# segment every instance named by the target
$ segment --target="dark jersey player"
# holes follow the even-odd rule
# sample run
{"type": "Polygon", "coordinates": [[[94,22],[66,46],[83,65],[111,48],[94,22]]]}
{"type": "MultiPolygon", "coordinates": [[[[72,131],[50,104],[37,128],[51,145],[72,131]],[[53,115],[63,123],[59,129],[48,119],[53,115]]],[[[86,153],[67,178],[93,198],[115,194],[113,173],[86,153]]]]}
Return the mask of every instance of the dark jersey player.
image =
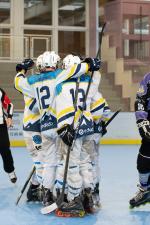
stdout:
{"type": "Polygon", "coordinates": [[[137,126],[139,130],[140,135],[142,139],[137,159],[137,168],[139,175],[139,190],[134,197],[130,200],[130,204],[131,208],[139,206],[146,203],[150,202],[150,73],[149,73],[144,76],[144,77],[140,84],[139,91],[138,89],[135,104],[135,113],[137,126]]]}

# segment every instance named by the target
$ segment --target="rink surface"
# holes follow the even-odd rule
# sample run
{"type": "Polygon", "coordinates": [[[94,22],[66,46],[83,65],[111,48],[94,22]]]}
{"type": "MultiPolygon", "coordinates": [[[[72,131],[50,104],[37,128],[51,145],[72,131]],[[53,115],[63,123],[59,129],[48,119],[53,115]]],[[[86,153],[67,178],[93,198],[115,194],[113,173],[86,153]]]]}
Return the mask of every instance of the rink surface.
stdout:
{"type": "Polygon", "coordinates": [[[40,212],[41,204],[26,203],[25,194],[17,207],[15,204],[16,199],[31,169],[32,162],[25,148],[21,148],[11,149],[14,157],[18,179],[17,185],[12,185],[9,181],[7,175],[3,172],[2,165],[2,161],[0,161],[0,225],[71,225],[79,224],[82,225],[104,225],[150,225],[150,206],[149,204],[133,210],[129,210],[128,200],[134,195],[137,190],[136,186],[138,179],[138,175],[136,169],[136,159],[139,146],[137,145],[124,145],[120,146],[116,145],[102,145],[100,148],[101,160],[100,158],[101,176],[101,191],[100,189],[102,208],[98,214],[85,216],[84,218],[59,218],[54,215],[41,215],[40,212]]]}

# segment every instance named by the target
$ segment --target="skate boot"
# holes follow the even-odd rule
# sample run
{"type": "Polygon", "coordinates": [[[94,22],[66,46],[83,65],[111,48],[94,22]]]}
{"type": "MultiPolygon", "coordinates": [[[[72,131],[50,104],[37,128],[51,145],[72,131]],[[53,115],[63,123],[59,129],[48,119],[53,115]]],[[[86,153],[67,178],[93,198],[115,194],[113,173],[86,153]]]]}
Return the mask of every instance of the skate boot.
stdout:
{"type": "Polygon", "coordinates": [[[15,172],[14,171],[10,173],[8,173],[9,178],[12,183],[16,183],[17,179],[15,172]]]}
{"type": "Polygon", "coordinates": [[[51,193],[50,189],[44,188],[43,186],[43,192],[42,190],[43,195],[42,193],[43,197],[42,203],[44,206],[48,206],[54,203],[52,191],[51,193]]]}
{"type": "Polygon", "coordinates": [[[34,185],[31,183],[27,192],[27,200],[28,202],[33,201],[41,201],[41,193],[40,186],[38,185],[34,185]]]}
{"type": "MultiPolygon", "coordinates": [[[[56,189],[57,197],[57,199],[58,199],[61,193],[60,189],[56,189]]],[[[68,203],[67,194],[65,192],[64,197],[64,202],[68,203]]],[[[58,200],[56,200],[56,201],[57,201],[58,200]]]]}
{"type": "Polygon", "coordinates": [[[134,197],[129,201],[130,207],[131,208],[137,207],[141,205],[143,205],[147,203],[150,203],[150,189],[146,190],[142,189],[139,185],[138,188],[139,186],[139,191],[137,192],[135,197],[134,197]]]}
{"type": "Polygon", "coordinates": [[[80,196],[76,197],[75,197],[73,201],[72,199],[72,201],[68,203],[64,202],[62,204],[60,208],[55,211],[56,216],[61,217],[84,217],[85,213],[84,208],[82,204],[82,202],[80,196]]]}
{"type": "Polygon", "coordinates": [[[98,212],[100,210],[101,206],[100,200],[99,189],[99,183],[97,183],[94,189],[94,192],[92,193],[93,199],[93,206],[94,212],[98,212]]]}
{"type": "Polygon", "coordinates": [[[84,209],[86,213],[94,213],[94,207],[93,209],[94,205],[93,199],[92,192],[91,188],[85,188],[84,190],[83,199],[83,203],[84,209]]]}

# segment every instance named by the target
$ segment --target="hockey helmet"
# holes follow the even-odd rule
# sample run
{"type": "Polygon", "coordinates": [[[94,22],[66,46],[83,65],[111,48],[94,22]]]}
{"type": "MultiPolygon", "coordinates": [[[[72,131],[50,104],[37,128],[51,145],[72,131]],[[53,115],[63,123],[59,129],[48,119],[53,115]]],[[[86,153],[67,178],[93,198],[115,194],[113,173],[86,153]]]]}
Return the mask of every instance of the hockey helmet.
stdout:
{"type": "Polygon", "coordinates": [[[67,55],[63,60],[63,68],[66,69],[67,69],[75,64],[79,64],[81,62],[79,57],[77,56],[75,56],[71,54],[67,55]]]}
{"type": "Polygon", "coordinates": [[[47,51],[43,53],[43,67],[46,68],[52,67],[55,68],[57,67],[57,63],[58,63],[60,59],[59,55],[58,55],[53,51],[47,51]]]}
{"type": "Polygon", "coordinates": [[[36,62],[36,66],[38,70],[42,70],[43,68],[43,55],[42,54],[38,56],[36,62]]]}

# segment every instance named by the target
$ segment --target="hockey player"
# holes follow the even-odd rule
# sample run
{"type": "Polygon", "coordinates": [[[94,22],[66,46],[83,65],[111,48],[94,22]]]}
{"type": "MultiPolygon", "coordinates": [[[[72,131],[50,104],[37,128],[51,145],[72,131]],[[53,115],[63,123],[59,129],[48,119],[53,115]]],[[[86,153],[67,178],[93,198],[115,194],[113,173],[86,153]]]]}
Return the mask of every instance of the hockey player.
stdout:
{"type": "Polygon", "coordinates": [[[12,125],[13,107],[13,105],[3,89],[0,88],[0,154],[2,158],[3,162],[4,171],[7,173],[8,173],[10,180],[12,183],[16,183],[17,179],[15,172],[14,163],[12,155],[10,148],[10,144],[8,132],[8,127],[9,129],[12,125]],[[5,114],[6,111],[6,116],[5,114]]]}
{"type": "Polygon", "coordinates": [[[93,101],[91,105],[91,112],[93,117],[94,123],[94,134],[87,137],[85,144],[86,145],[90,155],[92,162],[93,171],[94,187],[93,197],[94,205],[94,211],[97,211],[100,207],[100,200],[99,189],[100,177],[99,158],[99,150],[100,140],[107,132],[106,128],[105,127],[105,122],[110,118],[111,112],[111,111],[106,101],[103,97],[101,93],[98,91],[96,95],[94,97],[93,101]]]}
{"type": "Polygon", "coordinates": [[[60,58],[54,51],[51,52],[47,52],[43,53],[43,67],[45,68],[44,72],[40,73],[40,75],[35,75],[26,79],[24,77],[25,70],[29,69],[28,68],[28,63],[22,65],[22,64],[17,65],[18,73],[15,78],[15,84],[16,88],[22,91],[26,95],[31,97],[35,97],[38,103],[38,107],[40,112],[40,117],[42,140],[42,150],[44,154],[44,161],[43,180],[42,184],[44,189],[43,199],[43,203],[45,206],[49,205],[53,202],[53,198],[52,193],[54,184],[55,176],[55,171],[57,162],[56,151],[55,146],[56,148],[56,136],[57,138],[56,130],[57,122],[55,106],[55,87],[60,83],[72,76],[79,76],[84,73],[88,71],[88,69],[96,69],[100,67],[100,63],[98,59],[89,59],[89,63],[85,63],[78,65],[74,66],[68,70],[63,70],[57,69],[57,64],[60,58]]]}
{"type": "MultiPolygon", "coordinates": [[[[92,116],[90,112],[90,105],[92,96],[96,93],[94,89],[90,89],[88,97],[86,102],[86,106],[83,105],[85,100],[85,96],[88,84],[90,79],[89,75],[81,76],[79,80],[75,79],[71,79],[62,83],[58,90],[56,101],[56,107],[58,122],[58,133],[60,136],[64,134],[60,131],[68,125],[72,129],[76,129],[77,123],[79,119],[82,107],[84,107],[83,114],[81,118],[79,131],[78,132],[78,137],[75,143],[73,151],[72,150],[70,154],[67,183],[68,191],[67,199],[69,203],[67,205],[66,203],[57,211],[57,215],[66,216],[78,216],[82,211],[84,215],[84,208],[82,204],[81,193],[83,184],[85,188],[84,190],[88,199],[87,205],[88,203],[92,208],[92,201],[91,197],[93,186],[92,171],[91,162],[88,156],[83,158],[85,159],[81,161],[81,152],[83,137],[92,133],[93,133],[93,123],[92,116]],[[81,164],[84,164],[84,171],[81,176],[80,172],[81,164]],[[65,101],[62,105],[62,99],[65,99],[65,101]],[[76,92],[79,94],[76,97],[76,92]],[[77,104],[75,103],[77,97],[77,104]],[[73,128],[71,126],[75,125],[73,128]]],[[[63,171],[68,145],[72,144],[67,140],[63,140],[64,142],[61,146],[61,150],[63,154],[63,159],[60,163],[57,170],[57,182],[60,189],[63,182],[63,171]]],[[[66,69],[75,64],[78,64],[80,61],[78,57],[73,55],[69,55],[64,58],[63,63],[66,69]]]]}
{"type": "Polygon", "coordinates": [[[140,135],[142,139],[141,145],[139,151],[137,159],[137,168],[139,175],[139,190],[136,194],[130,201],[129,203],[131,208],[139,206],[146,203],[150,202],[150,150],[149,152],[150,144],[150,93],[150,73],[149,73],[144,76],[144,77],[140,84],[139,90],[137,92],[135,104],[135,113],[137,126],[139,130],[140,135]]]}
{"type": "MultiPolygon", "coordinates": [[[[37,105],[36,99],[32,97],[25,95],[24,96],[24,104],[25,102],[23,121],[23,133],[25,142],[28,152],[29,152],[32,159],[35,167],[36,167],[36,171],[33,175],[31,181],[30,186],[27,192],[27,200],[30,201],[38,201],[40,200],[39,195],[40,189],[40,185],[42,181],[42,171],[41,154],[42,142],[40,128],[40,116],[39,111],[37,105]]],[[[41,56],[37,57],[36,65],[39,71],[40,68],[41,60],[41,56]]],[[[28,61],[30,62],[31,69],[34,65],[34,62],[30,59],[27,60],[23,61],[23,65],[24,64],[28,61]]],[[[28,73],[24,73],[25,77],[29,76],[28,73]]],[[[18,91],[22,92],[21,90],[18,91]]],[[[32,76],[31,74],[30,77],[32,76]]]]}

